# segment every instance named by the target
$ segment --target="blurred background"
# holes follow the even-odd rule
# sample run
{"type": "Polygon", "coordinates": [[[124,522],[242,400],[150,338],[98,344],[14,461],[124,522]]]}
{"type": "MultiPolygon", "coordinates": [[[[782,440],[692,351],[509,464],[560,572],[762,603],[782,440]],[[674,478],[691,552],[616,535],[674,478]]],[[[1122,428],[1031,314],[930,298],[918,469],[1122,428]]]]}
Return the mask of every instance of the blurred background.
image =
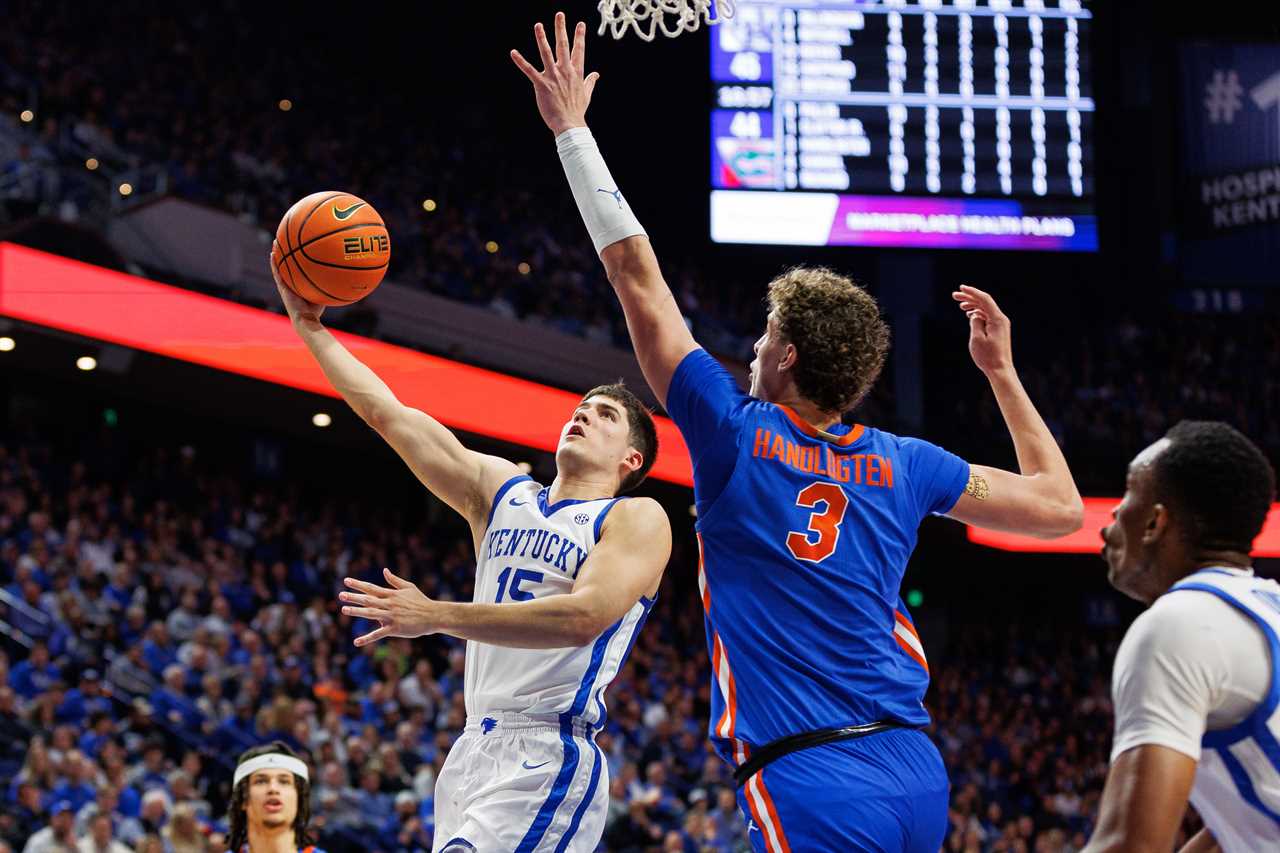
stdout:
{"type": "MultiPolygon", "coordinates": [[[[520,431],[534,419],[502,390],[518,386],[556,412],[568,393],[622,376],[649,401],[612,294],[578,216],[527,82],[508,61],[512,46],[534,55],[530,25],[562,8],[591,26],[586,66],[603,74],[588,119],[620,186],[649,233],[695,337],[741,377],[763,323],[764,285],[790,264],[829,264],[875,292],[894,330],[895,350],[878,386],[852,419],[924,437],[980,464],[1016,465],[995,401],[966,353],[967,325],[947,295],[963,281],[990,290],[1013,320],[1016,365],[1091,502],[1090,526],[1070,543],[973,542],[961,524],[928,520],[903,585],[935,674],[927,704],[953,781],[949,851],[1077,851],[1093,826],[1110,743],[1109,664],[1136,607],[1106,585],[1096,530],[1122,490],[1127,460],[1182,418],[1226,419],[1280,459],[1280,11],[1253,3],[1171,12],[1164,3],[978,3],[973,9],[974,88],[999,80],[995,18],[1007,12],[1010,88],[1027,95],[1034,17],[1048,41],[1077,26],[1078,90],[1048,113],[1048,154],[1035,151],[1028,110],[1015,110],[1013,156],[998,155],[998,109],[978,110],[974,167],[953,146],[931,155],[928,107],[894,115],[841,100],[839,118],[862,120],[872,156],[791,168],[786,89],[836,72],[763,59],[754,39],[804,3],[741,4],[737,31],[643,40],[596,37],[594,3],[336,8],[217,0],[198,7],[126,1],[96,6],[45,0],[0,5],[0,430],[0,850],[78,841],[133,850],[221,851],[233,759],[244,747],[278,737],[311,757],[316,837],[327,851],[431,849],[433,779],[463,725],[461,643],[438,637],[353,648],[359,628],[335,608],[339,579],[392,568],[437,597],[469,600],[474,562],[468,531],[344,405],[269,363],[258,343],[289,335],[266,265],[272,231],[293,201],[316,190],[345,189],[371,202],[386,220],[394,247],[387,282],[364,303],[326,312],[325,321],[404,364],[392,388],[414,404],[447,406],[468,445],[524,462],[543,483],[554,477],[554,435],[520,431]],[[1080,240],[989,242],[842,228],[842,205],[827,238],[778,245],[733,202],[712,222],[713,192],[786,205],[810,191],[868,211],[897,195],[928,204],[1015,204],[1017,217],[1066,217],[1080,240]],[[468,365],[494,372],[484,400],[458,403],[468,365]],[[906,189],[893,186],[894,137],[905,139],[906,189]],[[1048,162],[1049,189],[1034,186],[1035,159],[1048,162]]],[[[655,614],[608,695],[610,720],[600,739],[614,782],[603,851],[749,850],[728,774],[705,742],[710,680],[696,582],[691,489],[678,467],[641,487],[670,511],[677,543],[655,614]]],[[[842,54],[864,70],[841,91],[893,90],[890,11],[875,3],[817,3],[866,15],[842,54]]],[[[905,92],[925,91],[929,25],[915,2],[901,7],[905,92]]],[[[1280,532],[1270,527],[1259,544],[1259,572],[1275,576],[1280,532]]],[[[1065,53],[1044,47],[1046,88],[1065,85],[1065,53]]],[[[801,21],[789,38],[822,40],[832,21],[801,21]]],[[[955,3],[935,7],[943,41],[956,38],[955,3]]],[[[956,83],[955,54],[942,51],[942,89],[956,83]]]]}

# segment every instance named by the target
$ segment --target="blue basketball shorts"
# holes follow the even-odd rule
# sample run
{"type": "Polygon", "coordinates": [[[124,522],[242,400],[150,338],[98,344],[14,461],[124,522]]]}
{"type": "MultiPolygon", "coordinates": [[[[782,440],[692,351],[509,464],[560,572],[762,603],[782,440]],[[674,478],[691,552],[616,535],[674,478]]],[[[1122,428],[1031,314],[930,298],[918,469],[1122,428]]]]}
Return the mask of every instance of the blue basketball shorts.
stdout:
{"type": "Polygon", "coordinates": [[[754,850],[763,853],[938,853],[947,831],[949,783],[941,756],[927,735],[915,729],[895,729],[857,739],[836,742],[788,753],[748,779],[738,792],[738,803],[749,820],[748,833],[754,850]]]}

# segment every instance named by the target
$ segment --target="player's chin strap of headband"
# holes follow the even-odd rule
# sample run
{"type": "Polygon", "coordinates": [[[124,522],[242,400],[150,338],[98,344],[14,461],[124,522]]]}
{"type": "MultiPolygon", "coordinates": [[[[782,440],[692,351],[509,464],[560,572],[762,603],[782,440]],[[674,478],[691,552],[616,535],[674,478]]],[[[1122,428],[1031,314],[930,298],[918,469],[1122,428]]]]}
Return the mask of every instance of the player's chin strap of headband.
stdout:
{"type": "Polygon", "coordinates": [[[235,771],[233,779],[233,787],[245,778],[261,770],[271,769],[288,771],[305,780],[309,780],[309,774],[306,764],[298,758],[279,753],[267,753],[247,760],[239,764],[235,771]]]}

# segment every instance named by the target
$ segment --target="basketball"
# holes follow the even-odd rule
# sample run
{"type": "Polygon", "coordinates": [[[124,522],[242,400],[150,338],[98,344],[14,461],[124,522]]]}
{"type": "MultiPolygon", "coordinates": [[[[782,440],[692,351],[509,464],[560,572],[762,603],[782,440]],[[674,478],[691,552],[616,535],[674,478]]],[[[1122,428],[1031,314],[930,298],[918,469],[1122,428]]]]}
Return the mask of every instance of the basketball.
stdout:
{"type": "Polygon", "coordinates": [[[286,212],[277,229],[271,260],[282,282],[297,295],[310,302],[327,306],[349,305],[365,297],[380,285],[391,257],[389,236],[383,220],[372,205],[349,193],[326,191],[311,194],[298,201],[286,212]]]}

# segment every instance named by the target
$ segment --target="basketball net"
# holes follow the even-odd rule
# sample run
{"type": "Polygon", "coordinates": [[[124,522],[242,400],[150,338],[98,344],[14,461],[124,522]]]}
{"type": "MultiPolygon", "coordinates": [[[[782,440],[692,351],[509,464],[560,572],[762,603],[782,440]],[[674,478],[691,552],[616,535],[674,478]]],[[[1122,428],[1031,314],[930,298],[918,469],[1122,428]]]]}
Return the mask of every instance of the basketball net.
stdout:
{"type": "Polygon", "coordinates": [[[602,19],[597,35],[604,35],[608,30],[614,39],[621,39],[630,27],[643,40],[651,42],[659,31],[667,37],[675,37],[683,33],[697,31],[704,21],[709,25],[715,25],[735,14],[735,0],[599,0],[598,7],[602,19]]]}

